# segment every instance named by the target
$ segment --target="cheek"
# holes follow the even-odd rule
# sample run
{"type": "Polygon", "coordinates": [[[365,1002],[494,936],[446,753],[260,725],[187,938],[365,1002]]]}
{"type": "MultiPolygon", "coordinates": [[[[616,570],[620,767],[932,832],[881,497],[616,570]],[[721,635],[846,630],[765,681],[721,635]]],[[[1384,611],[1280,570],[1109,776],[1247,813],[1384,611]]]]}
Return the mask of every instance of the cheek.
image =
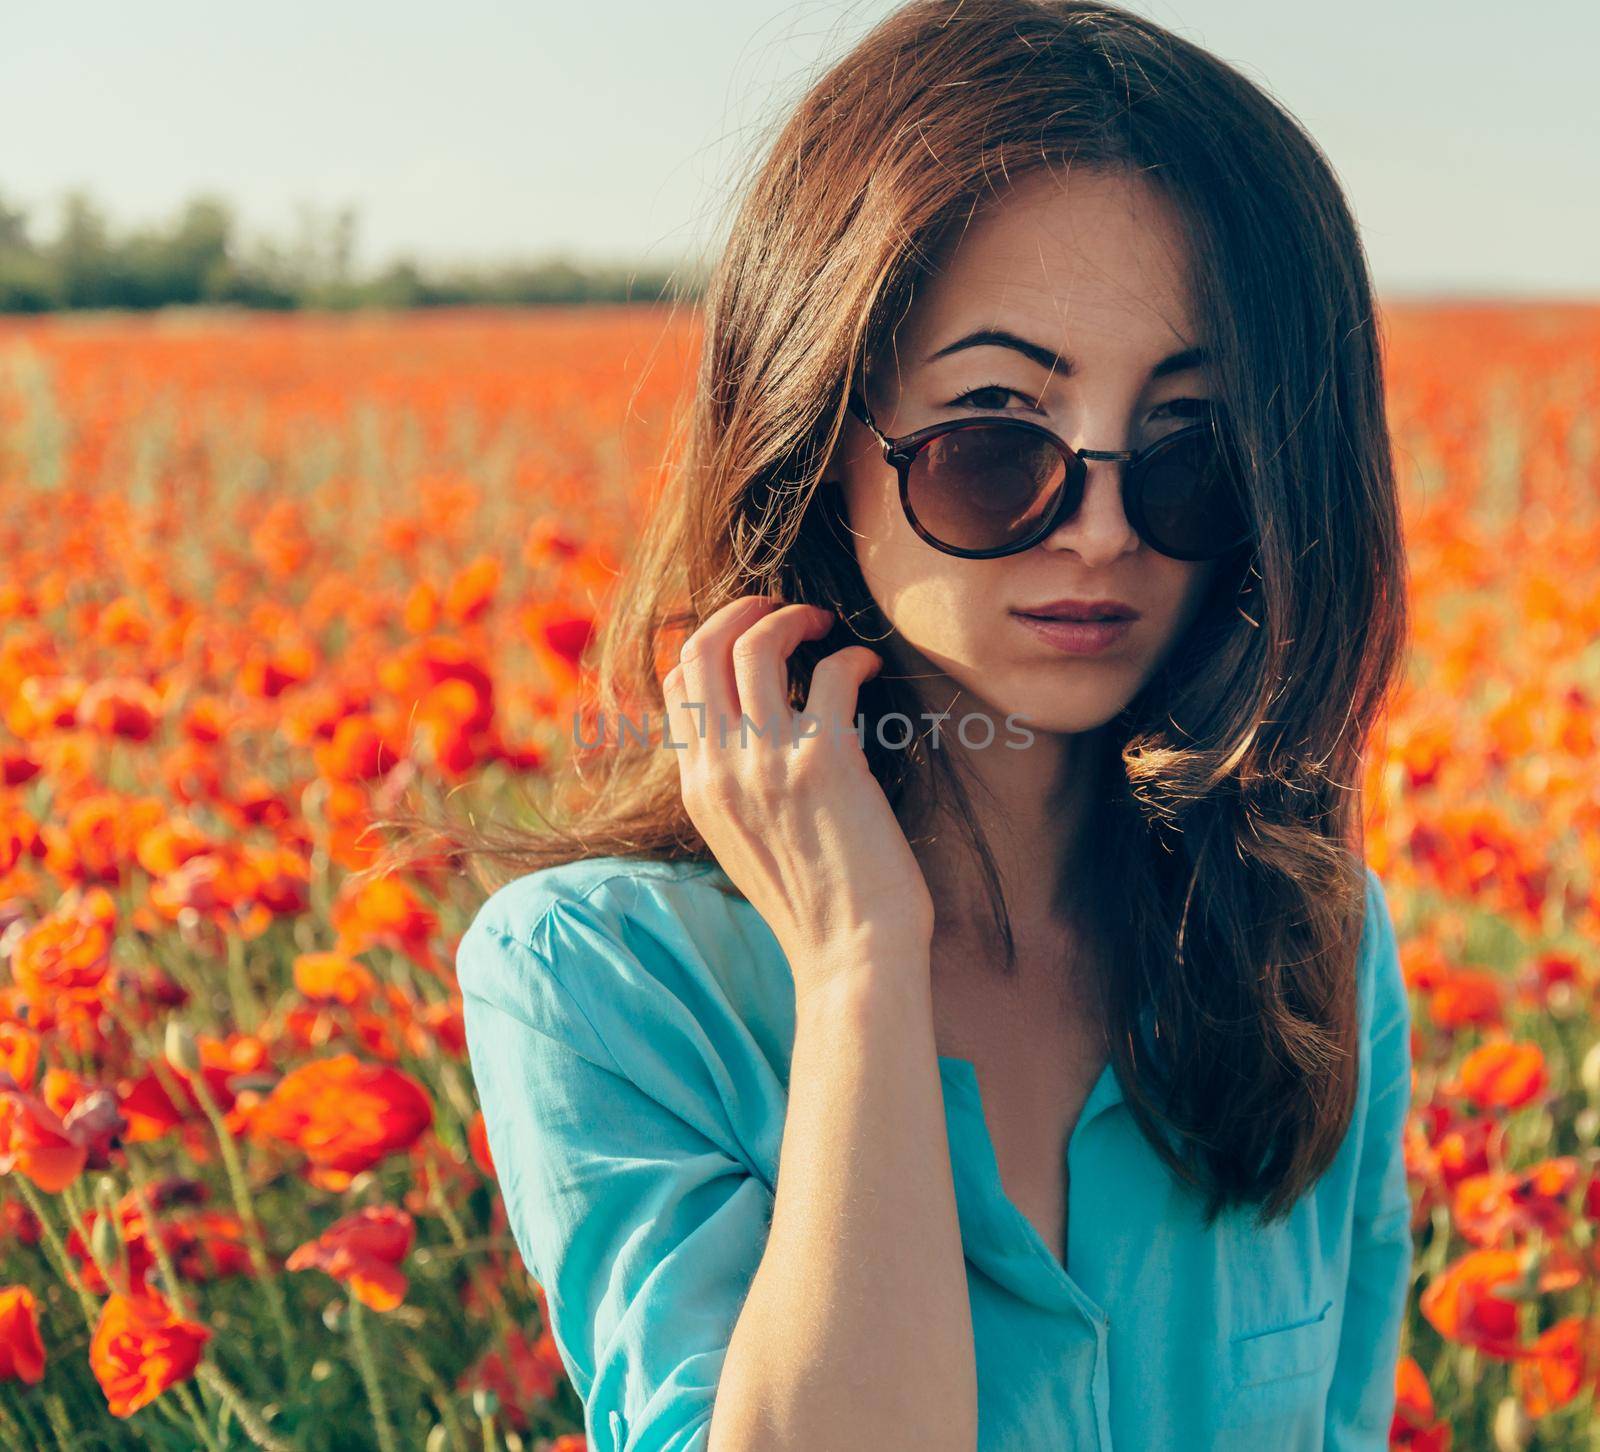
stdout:
{"type": "Polygon", "coordinates": [[[936,657],[959,658],[982,638],[985,618],[998,612],[1005,597],[1000,576],[1006,561],[970,561],[945,554],[924,543],[907,522],[894,487],[852,490],[846,500],[855,555],[868,589],[891,624],[908,643],[936,657]]]}
{"type": "Polygon", "coordinates": [[[905,519],[892,485],[875,482],[852,485],[846,496],[846,512],[854,554],[868,587],[885,614],[894,619],[890,607],[897,592],[914,580],[917,570],[916,549],[925,549],[905,519]]]}
{"type": "Polygon", "coordinates": [[[1220,566],[1220,561],[1210,560],[1187,566],[1191,576],[1192,586],[1201,593],[1211,585],[1220,566]]]}
{"type": "Polygon", "coordinates": [[[1154,595],[1151,615],[1160,621],[1158,652],[1163,653],[1187,633],[1204,607],[1216,572],[1216,561],[1193,562],[1166,561],[1154,595]]]}
{"type": "Polygon", "coordinates": [[[851,483],[845,492],[845,509],[857,560],[865,570],[870,564],[882,569],[892,557],[899,542],[899,530],[915,538],[899,507],[897,494],[891,484],[869,483],[851,483]]]}

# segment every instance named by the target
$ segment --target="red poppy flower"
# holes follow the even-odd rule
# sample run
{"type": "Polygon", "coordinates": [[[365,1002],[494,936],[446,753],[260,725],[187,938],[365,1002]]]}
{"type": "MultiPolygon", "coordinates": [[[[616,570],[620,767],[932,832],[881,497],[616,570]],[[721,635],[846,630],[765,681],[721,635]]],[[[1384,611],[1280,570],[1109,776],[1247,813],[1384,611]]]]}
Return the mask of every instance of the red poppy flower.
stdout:
{"type": "Polygon", "coordinates": [[[131,1295],[115,1293],[105,1302],[88,1351],[91,1369],[107,1397],[112,1414],[125,1418],[158,1397],[163,1391],[192,1375],[212,1334],[205,1326],[177,1317],[161,1295],[146,1291],[131,1295]]]}
{"type": "Polygon", "coordinates": [[[23,1284],[0,1288],[0,1379],[13,1378],[34,1386],[44,1378],[45,1355],[37,1320],[37,1303],[32,1290],[23,1284]]]}
{"type": "Polygon", "coordinates": [[[317,1238],[298,1247],[286,1260],[287,1269],[294,1271],[318,1267],[346,1285],[354,1298],[377,1311],[390,1311],[402,1302],[409,1281],[398,1267],[411,1248],[415,1225],[409,1213],[390,1206],[367,1207],[334,1223],[317,1238]]]}
{"type": "Polygon", "coordinates": [[[257,1138],[282,1140],[300,1148],[312,1162],[314,1182],[331,1189],[346,1189],[353,1176],[380,1162],[391,1153],[408,1148],[432,1123],[432,1104],[423,1088],[398,1069],[367,1063],[348,1053],[309,1063],[287,1074],[250,1116],[250,1133],[257,1138]]]}

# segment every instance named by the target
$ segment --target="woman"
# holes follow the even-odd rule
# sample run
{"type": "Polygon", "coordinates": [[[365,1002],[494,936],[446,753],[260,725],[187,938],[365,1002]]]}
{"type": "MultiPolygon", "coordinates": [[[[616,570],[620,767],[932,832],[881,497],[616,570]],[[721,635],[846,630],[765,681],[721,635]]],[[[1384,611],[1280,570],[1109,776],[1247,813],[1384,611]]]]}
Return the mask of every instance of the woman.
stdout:
{"type": "Polygon", "coordinates": [[[507,1213],[599,1448],[1374,1449],[1386,1446],[1412,1246],[1400,1135],[1410,1093],[1408,1010],[1385,896],[1362,856],[1361,764],[1406,642],[1403,547],[1386,430],[1374,302],[1357,232],[1329,165],[1291,117],[1231,68],[1138,15],[1076,0],[914,0],[880,24],[805,95],[749,187],[709,293],[687,451],[632,563],[600,653],[600,730],[562,824],[497,852],[524,870],[483,904],[457,953],[470,1055],[507,1213]]]}

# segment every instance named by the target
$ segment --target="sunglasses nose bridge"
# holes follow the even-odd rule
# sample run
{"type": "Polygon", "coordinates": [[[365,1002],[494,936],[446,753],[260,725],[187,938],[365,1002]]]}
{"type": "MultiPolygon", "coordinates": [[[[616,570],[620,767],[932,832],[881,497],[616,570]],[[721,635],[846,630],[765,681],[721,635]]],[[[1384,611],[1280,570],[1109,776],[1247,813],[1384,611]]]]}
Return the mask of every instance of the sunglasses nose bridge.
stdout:
{"type": "Polygon", "coordinates": [[[1137,451],[1115,451],[1084,449],[1074,450],[1080,459],[1089,460],[1117,462],[1130,462],[1137,458],[1137,451]]]}

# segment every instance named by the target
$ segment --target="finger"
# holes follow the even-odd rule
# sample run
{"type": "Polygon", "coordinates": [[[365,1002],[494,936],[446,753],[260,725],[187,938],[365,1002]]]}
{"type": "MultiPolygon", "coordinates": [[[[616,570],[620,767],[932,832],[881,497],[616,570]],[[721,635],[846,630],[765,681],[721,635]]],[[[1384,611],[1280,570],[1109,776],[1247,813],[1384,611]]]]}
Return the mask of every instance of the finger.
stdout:
{"type": "Polygon", "coordinates": [[[739,708],[737,686],[729,656],[731,641],[753,620],[780,607],[777,601],[765,596],[743,596],[722,606],[697,627],[679,650],[687,717],[698,740],[721,741],[719,721],[736,726],[739,708]]]}
{"type": "Polygon", "coordinates": [[[699,743],[695,714],[686,707],[686,691],[683,665],[675,663],[662,679],[663,708],[666,727],[665,747],[675,753],[681,771],[697,750],[699,743]]]}
{"type": "Polygon", "coordinates": [[[788,658],[802,640],[823,638],[836,622],[836,614],[822,607],[796,604],[775,611],[746,628],[734,642],[731,651],[740,707],[766,734],[792,717],[788,687],[788,658]]]}
{"type": "Polygon", "coordinates": [[[824,657],[813,668],[811,686],[805,707],[806,714],[816,719],[820,734],[850,730],[854,727],[860,687],[882,668],[883,657],[865,645],[844,647],[824,657]]]}

